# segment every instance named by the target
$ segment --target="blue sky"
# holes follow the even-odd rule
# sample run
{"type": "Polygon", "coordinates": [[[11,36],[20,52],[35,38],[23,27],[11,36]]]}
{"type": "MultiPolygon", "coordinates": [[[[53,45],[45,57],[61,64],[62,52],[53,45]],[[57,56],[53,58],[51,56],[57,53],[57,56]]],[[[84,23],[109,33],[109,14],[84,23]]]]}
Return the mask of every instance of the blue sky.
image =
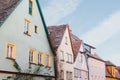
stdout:
{"type": "Polygon", "coordinates": [[[96,51],[99,56],[105,60],[109,60],[113,62],[114,64],[119,65],[120,65],[120,46],[119,48],[120,40],[120,4],[120,0],[40,0],[40,2],[42,9],[47,25],[54,25],[65,24],[69,24],[72,31],[72,32],[85,42],[92,45],[96,47],[96,51]]]}

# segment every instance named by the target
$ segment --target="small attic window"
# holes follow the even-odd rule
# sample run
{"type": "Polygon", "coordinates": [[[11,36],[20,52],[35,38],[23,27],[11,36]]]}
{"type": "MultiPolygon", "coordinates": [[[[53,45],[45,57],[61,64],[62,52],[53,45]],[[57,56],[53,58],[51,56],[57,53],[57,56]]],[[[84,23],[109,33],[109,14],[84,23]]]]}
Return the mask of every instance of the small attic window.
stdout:
{"type": "Polygon", "coordinates": [[[35,32],[37,35],[38,31],[38,26],[35,25],[35,32]]]}
{"type": "Polygon", "coordinates": [[[33,1],[31,0],[29,0],[29,14],[32,15],[33,15],[33,1]]]}
{"type": "Polygon", "coordinates": [[[65,44],[68,45],[68,39],[69,38],[65,37],[65,44]]]}

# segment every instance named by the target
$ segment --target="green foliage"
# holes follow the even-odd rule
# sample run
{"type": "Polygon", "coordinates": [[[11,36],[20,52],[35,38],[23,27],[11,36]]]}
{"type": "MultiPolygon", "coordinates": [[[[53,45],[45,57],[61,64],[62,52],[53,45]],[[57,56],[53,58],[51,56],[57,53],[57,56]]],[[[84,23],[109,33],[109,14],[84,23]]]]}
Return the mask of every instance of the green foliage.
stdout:
{"type": "Polygon", "coordinates": [[[14,64],[13,65],[20,73],[21,71],[21,69],[17,62],[14,60],[13,59],[14,64]]]}

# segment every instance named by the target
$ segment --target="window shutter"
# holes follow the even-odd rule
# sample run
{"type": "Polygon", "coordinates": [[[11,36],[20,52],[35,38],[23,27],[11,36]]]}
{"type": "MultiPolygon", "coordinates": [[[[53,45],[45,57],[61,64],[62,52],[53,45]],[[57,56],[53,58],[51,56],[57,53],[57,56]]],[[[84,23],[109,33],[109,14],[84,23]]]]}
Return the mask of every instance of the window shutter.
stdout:
{"type": "Polygon", "coordinates": [[[33,55],[33,63],[36,63],[36,52],[34,52],[33,55]]]}

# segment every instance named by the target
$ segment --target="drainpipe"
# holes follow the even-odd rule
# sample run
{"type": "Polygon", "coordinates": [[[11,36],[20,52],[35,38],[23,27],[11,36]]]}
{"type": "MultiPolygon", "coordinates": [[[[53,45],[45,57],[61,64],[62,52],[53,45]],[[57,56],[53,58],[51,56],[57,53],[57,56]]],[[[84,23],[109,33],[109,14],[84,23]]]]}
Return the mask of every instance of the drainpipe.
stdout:
{"type": "Polygon", "coordinates": [[[89,77],[89,70],[88,59],[89,57],[86,53],[86,51],[82,52],[80,52],[84,54],[87,66],[88,72],[88,80],[90,80],[89,77]]]}

